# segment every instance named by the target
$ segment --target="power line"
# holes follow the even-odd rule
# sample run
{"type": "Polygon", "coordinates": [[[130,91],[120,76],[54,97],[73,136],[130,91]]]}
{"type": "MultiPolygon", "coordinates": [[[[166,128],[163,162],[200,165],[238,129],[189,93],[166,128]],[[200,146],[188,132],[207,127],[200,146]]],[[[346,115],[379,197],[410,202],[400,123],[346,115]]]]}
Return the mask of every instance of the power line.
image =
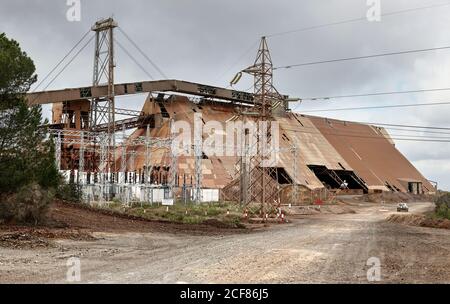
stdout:
{"type": "Polygon", "coordinates": [[[231,66],[224,71],[226,72],[224,72],[214,80],[214,82],[219,80],[223,77],[235,67],[244,57],[250,53],[259,42],[259,40],[256,40],[249,48],[245,50],[234,63],[230,65],[231,66]]]}
{"type": "MultiPolygon", "coordinates": [[[[389,136],[398,137],[415,138],[419,138],[419,139],[423,138],[428,139],[445,139],[450,141],[450,136],[437,136],[419,135],[409,135],[392,133],[388,133],[389,136]]],[[[449,133],[448,135],[450,135],[449,133]]]]}
{"type": "Polygon", "coordinates": [[[164,72],[147,56],[137,44],[137,43],[134,42],[129,35],[127,35],[121,27],[118,27],[119,30],[126,38],[138,51],[159,73],[163,78],[168,79],[168,78],[164,72]]]}
{"type": "MultiPolygon", "coordinates": [[[[341,123],[354,124],[361,124],[367,126],[371,126],[381,128],[388,130],[393,130],[397,131],[408,132],[424,134],[433,134],[450,135],[450,132],[436,131],[432,131],[425,129],[414,129],[410,127],[410,126],[399,125],[399,127],[389,127],[389,125],[383,126],[377,125],[374,123],[363,123],[344,121],[337,121],[341,123]]],[[[301,126],[303,127],[301,128],[310,129],[316,129],[316,127],[301,126]]],[[[360,133],[360,131],[356,131],[348,130],[345,132],[352,133],[360,133]]],[[[429,128],[426,126],[421,126],[417,128],[429,128]]],[[[326,118],[322,118],[334,121],[336,121],[331,119],[326,118]]],[[[418,136],[416,135],[409,135],[412,136],[418,136]]],[[[436,127],[431,127],[434,128],[438,128],[436,127]]]]}
{"type": "Polygon", "coordinates": [[[283,66],[275,67],[274,70],[283,69],[290,69],[296,67],[308,66],[321,64],[341,62],[345,61],[349,61],[365,59],[381,57],[399,55],[417,53],[433,51],[440,50],[450,49],[450,46],[446,46],[442,47],[439,47],[422,49],[402,51],[396,52],[385,53],[372,55],[352,57],[328,60],[312,62],[303,63],[283,66]]]}
{"type": "Polygon", "coordinates": [[[82,37],[72,48],[57,64],[38,84],[33,90],[32,93],[36,92],[37,89],[49,78],[52,73],[58,69],[58,68],[70,55],[82,42],[88,35],[89,34],[91,30],[88,30],[82,37]]]}
{"type": "MultiPolygon", "coordinates": [[[[416,129],[435,130],[445,130],[450,131],[450,127],[446,127],[428,126],[411,125],[399,124],[379,123],[377,122],[367,122],[347,121],[338,121],[344,123],[348,123],[364,125],[378,126],[397,127],[412,129],[416,129]]],[[[329,119],[329,120],[334,121],[333,119],[329,119]]]]}
{"type": "Polygon", "coordinates": [[[416,90],[400,91],[382,92],[370,93],[360,94],[340,95],[324,97],[315,97],[301,98],[302,101],[309,101],[326,100],[335,99],[348,98],[363,97],[378,96],[387,95],[404,94],[417,93],[430,92],[449,91],[450,89],[450,88],[434,88],[432,89],[422,89],[416,90]]]}
{"type": "Polygon", "coordinates": [[[63,73],[66,69],[78,56],[89,44],[94,38],[96,36],[92,36],[83,46],[71,59],[62,69],[47,85],[43,90],[44,91],[63,73]]]}
{"type": "Polygon", "coordinates": [[[388,108],[403,108],[412,107],[431,106],[446,105],[450,105],[450,102],[438,102],[434,103],[428,103],[408,104],[404,104],[380,106],[364,107],[352,107],[346,108],[326,109],[322,109],[324,110],[318,109],[302,111],[302,113],[324,112],[346,111],[361,110],[383,109],[388,108]]]}
{"type": "Polygon", "coordinates": [[[362,135],[351,134],[344,132],[337,133],[339,132],[311,131],[311,132],[304,130],[293,128],[283,128],[283,130],[302,133],[309,134],[326,135],[330,135],[340,137],[360,138],[362,139],[385,140],[391,139],[394,140],[401,141],[424,142],[446,143],[450,143],[450,138],[448,139],[442,138],[444,139],[434,139],[434,137],[428,137],[418,138],[418,136],[413,136],[408,138],[390,137],[392,136],[386,137],[383,135],[366,135],[360,134],[362,135]]]}
{"type": "MultiPolygon", "coordinates": [[[[322,119],[344,124],[354,124],[383,127],[385,129],[394,129],[390,127],[400,128],[406,128],[404,129],[396,129],[401,130],[413,132],[435,133],[444,134],[450,134],[450,133],[441,132],[437,132],[425,131],[428,130],[445,130],[450,131],[450,127],[425,126],[412,125],[398,124],[380,123],[374,122],[365,122],[349,121],[339,120],[327,118],[322,118],[322,119]],[[412,129],[420,129],[418,130],[410,130],[412,129]],[[385,128],[389,127],[391,128],[385,128]]],[[[301,115],[306,118],[313,117],[315,116],[302,115],[301,113],[294,113],[294,115],[301,115]]],[[[303,126],[302,128],[316,129],[315,127],[303,126]]]]}
{"type": "MultiPolygon", "coordinates": [[[[361,18],[356,18],[345,20],[329,23],[318,25],[301,28],[282,32],[274,33],[275,34],[266,35],[268,38],[296,33],[301,32],[317,29],[333,26],[363,21],[367,21],[367,17],[359,17],[361,18]]],[[[446,3],[426,6],[408,9],[390,12],[390,13],[381,14],[382,17],[386,17],[401,14],[408,13],[421,10],[436,8],[448,6],[450,5],[450,1],[446,3]]]]}
{"type": "MultiPolygon", "coordinates": [[[[47,90],[50,85],[63,73],[66,69],[78,56],[89,44],[94,38],[95,36],[93,35],[82,47],[71,59],[68,63],[65,64],[63,68],[59,71],[57,75],[55,75],[52,79],[43,90],[43,91],[47,90]]],[[[31,105],[32,104],[36,101],[39,96],[40,95],[36,95],[36,97],[31,101],[31,105]]]]}
{"type": "Polygon", "coordinates": [[[395,124],[380,123],[362,122],[355,122],[353,123],[364,124],[380,126],[398,127],[409,128],[419,129],[436,130],[450,130],[450,127],[444,127],[426,126],[409,125],[395,124]]]}
{"type": "Polygon", "coordinates": [[[154,78],[139,62],[136,58],[132,56],[120,42],[115,39],[114,40],[122,51],[140,68],[151,80],[154,80],[154,78]]]}
{"type": "MultiPolygon", "coordinates": [[[[450,136],[450,132],[436,131],[430,131],[433,130],[445,130],[450,131],[450,128],[426,126],[417,126],[394,124],[381,123],[363,122],[346,121],[322,118],[331,122],[331,126],[335,123],[348,125],[353,124],[361,125],[369,127],[377,127],[386,130],[396,130],[404,132],[411,132],[423,134],[438,134],[450,136]]],[[[310,134],[344,136],[362,138],[378,138],[382,139],[384,136],[383,134],[371,135],[364,135],[362,131],[352,129],[343,131],[331,127],[329,130],[339,131],[339,133],[335,133],[317,132],[318,128],[313,123],[313,126],[302,125],[302,127],[293,127],[280,124],[280,130],[293,131],[310,134]]],[[[416,139],[421,142],[426,140],[432,142],[450,142],[450,137],[428,136],[424,136],[412,134],[399,134],[387,132],[391,139],[403,141],[415,141],[416,139]]],[[[301,115],[307,118],[312,117],[307,115],[301,115]]]]}
{"type": "Polygon", "coordinates": [[[421,130],[416,130],[406,129],[391,127],[386,127],[383,129],[392,130],[393,130],[405,132],[410,132],[421,133],[426,134],[424,133],[431,134],[441,134],[450,135],[450,133],[448,132],[435,131],[421,130]]]}

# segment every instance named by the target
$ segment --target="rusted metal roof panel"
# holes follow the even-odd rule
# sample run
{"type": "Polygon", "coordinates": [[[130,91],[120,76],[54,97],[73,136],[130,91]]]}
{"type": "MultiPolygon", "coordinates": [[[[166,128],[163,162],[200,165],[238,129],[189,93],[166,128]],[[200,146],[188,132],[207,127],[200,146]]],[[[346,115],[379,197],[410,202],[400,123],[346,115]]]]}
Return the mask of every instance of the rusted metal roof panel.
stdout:
{"type": "Polygon", "coordinates": [[[342,170],[340,164],[351,170],[350,165],[345,161],[308,118],[293,113],[289,113],[284,117],[278,117],[277,120],[280,125],[280,146],[283,150],[280,154],[279,168],[283,166],[292,179],[296,174],[298,179],[295,183],[305,185],[311,189],[324,188],[323,184],[309,168],[308,165],[317,165],[324,166],[331,170],[342,170]],[[287,151],[294,146],[298,147],[298,160],[297,173],[294,175],[294,153],[287,151]]]}
{"type": "MultiPolygon", "coordinates": [[[[308,167],[309,165],[324,166],[331,170],[342,170],[353,171],[367,183],[369,189],[388,190],[386,183],[406,192],[404,180],[421,181],[426,191],[433,191],[433,187],[395,147],[387,131],[383,128],[316,117],[290,113],[276,118],[280,126],[280,150],[277,161],[274,166],[285,169],[291,179],[297,176],[295,183],[304,185],[311,189],[317,189],[324,188],[323,184],[308,167]],[[298,146],[297,173],[294,172],[294,154],[290,149],[294,146],[298,146]]],[[[194,117],[195,113],[201,113],[204,124],[213,121],[219,122],[226,131],[226,122],[236,117],[235,105],[230,104],[209,102],[199,105],[182,96],[174,96],[164,102],[164,108],[175,121],[188,121],[193,131],[194,117]]],[[[203,186],[211,188],[223,188],[232,182],[236,176],[239,156],[217,156],[206,153],[202,162],[203,180],[203,186]]],[[[195,162],[192,154],[178,158],[178,172],[180,176],[186,175],[188,182],[194,176],[195,168],[195,162]]],[[[171,166],[168,151],[161,150],[152,152],[151,161],[153,165],[171,166]]],[[[164,138],[170,136],[169,119],[166,118],[160,127],[151,130],[152,137],[164,138]]],[[[143,109],[144,114],[161,113],[159,105],[149,97],[143,109]]],[[[137,156],[137,167],[144,167],[144,147],[136,147],[142,154],[137,156]]],[[[145,129],[140,129],[135,132],[134,136],[145,136],[145,129]]],[[[223,132],[223,143],[226,143],[226,133],[223,132]]]]}
{"type": "Polygon", "coordinates": [[[432,192],[434,189],[424,176],[397,150],[386,130],[382,128],[361,124],[330,119],[308,116],[309,118],[331,144],[361,178],[368,184],[370,189],[381,188],[385,189],[386,183],[399,189],[404,192],[408,191],[400,181],[400,179],[406,179],[422,181],[425,191],[432,192]]]}
{"type": "Polygon", "coordinates": [[[339,153],[334,148],[307,117],[302,116],[298,114],[290,113],[284,118],[277,118],[278,121],[282,130],[293,141],[288,143],[285,140],[284,143],[298,146],[306,165],[322,165],[331,170],[342,170],[342,166],[351,171],[351,167],[339,153]]]}
{"type": "MultiPolygon", "coordinates": [[[[315,135],[306,135],[293,129],[299,123],[292,117],[280,118],[280,133],[284,133],[295,141],[302,143],[308,137],[308,145],[300,146],[299,153],[297,176],[297,184],[303,184],[312,189],[323,188],[324,186],[307,166],[310,162],[316,164],[322,164],[335,168],[338,162],[347,163],[336,153],[332,153],[333,148],[323,137],[315,135]],[[321,153],[320,148],[329,150],[325,153],[321,153]]],[[[205,124],[211,121],[219,122],[223,129],[223,142],[226,146],[226,122],[236,116],[235,106],[231,104],[217,103],[210,103],[198,105],[192,102],[187,97],[177,96],[164,102],[164,106],[171,117],[178,121],[188,121],[193,131],[194,117],[196,113],[202,114],[202,119],[205,124]]],[[[217,188],[223,188],[231,182],[236,175],[239,156],[217,156],[205,153],[207,158],[202,161],[204,187],[217,188]]],[[[276,166],[284,168],[291,178],[295,177],[293,163],[293,153],[289,151],[292,145],[288,143],[281,143],[279,158],[276,166]]],[[[178,163],[180,175],[186,174],[188,179],[195,174],[195,162],[193,156],[184,156],[179,158],[178,163]]],[[[161,129],[152,129],[152,137],[169,137],[169,120],[166,120],[161,129]]],[[[153,102],[149,97],[143,110],[145,114],[159,113],[159,105],[148,105],[153,102]]],[[[145,130],[137,130],[134,136],[145,136],[145,130]]],[[[318,133],[313,124],[304,119],[308,128],[313,128],[318,133]]],[[[144,166],[143,160],[138,160],[138,165],[144,166]]],[[[152,155],[152,163],[158,160],[152,155]]],[[[145,157],[141,155],[136,159],[145,157]]]]}

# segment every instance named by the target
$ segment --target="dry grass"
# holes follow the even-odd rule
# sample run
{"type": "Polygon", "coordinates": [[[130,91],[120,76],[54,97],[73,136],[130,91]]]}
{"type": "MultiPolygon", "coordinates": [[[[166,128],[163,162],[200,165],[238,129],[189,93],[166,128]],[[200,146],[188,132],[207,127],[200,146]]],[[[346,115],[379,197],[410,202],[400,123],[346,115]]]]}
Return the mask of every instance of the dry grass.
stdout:
{"type": "Polygon", "coordinates": [[[238,206],[226,203],[214,203],[195,205],[197,204],[176,204],[173,206],[162,206],[158,204],[150,205],[137,205],[129,207],[126,207],[118,203],[113,203],[107,206],[107,208],[114,211],[150,220],[161,221],[166,221],[187,224],[203,224],[201,223],[215,224],[219,226],[223,224],[232,228],[240,228],[244,226],[241,223],[243,211],[238,206]]]}

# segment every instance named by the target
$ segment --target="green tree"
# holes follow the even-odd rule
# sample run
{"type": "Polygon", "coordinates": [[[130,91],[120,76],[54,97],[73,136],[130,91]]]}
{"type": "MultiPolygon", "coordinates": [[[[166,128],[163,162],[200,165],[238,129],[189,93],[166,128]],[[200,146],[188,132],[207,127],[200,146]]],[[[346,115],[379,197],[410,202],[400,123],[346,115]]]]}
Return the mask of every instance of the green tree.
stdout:
{"type": "Polygon", "coordinates": [[[40,106],[29,107],[26,101],[25,96],[32,84],[36,82],[35,67],[33,62],[14,40],[8,39],[3,32],[0,36],[0,193],[14,193],[26,185],[37,184],[44,189],[56,188],[59,183],[59,174],[55,165],[53,144],[48,138],[46,129],[41,127],[47,123],[42,117],[42,110],[40,106]]]}
{"type": "Polygon", "coordinates": [[[22,51],[19,45],[16,41],[8,39],[4,33],[0,33],[0,99],[2,103],[1,107],[14,105],[18,98],[28,91],[33,83],[36,82],[37,77],[35,74],[35,67],[33,61],[28,57],[26,53],[22,51]]]}

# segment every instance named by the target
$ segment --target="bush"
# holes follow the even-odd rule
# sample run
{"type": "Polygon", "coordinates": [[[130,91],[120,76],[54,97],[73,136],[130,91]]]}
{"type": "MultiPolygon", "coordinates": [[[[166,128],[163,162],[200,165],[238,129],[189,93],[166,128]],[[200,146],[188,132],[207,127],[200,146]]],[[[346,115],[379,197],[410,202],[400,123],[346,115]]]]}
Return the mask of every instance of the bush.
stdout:
{"type": "Polygon", "coordinates": [[[436,201],[436,212],[437,216],[444,218],[450,219],[450,193],[445,193],[437,198],[436,201]]]}
{"type": "Polygon", "coordinates": [[[58,187],[58,191],[56,197],[61,200],[68,202],[75,203],[80,203],[82,199],[82,194],[81,189],[77,184],[73,183],[68,183],[70,184],[63,184],[58,187]]]}
{"type": "Polygon", "coordinates": [[[31,185],[23,187],[16,193],[2,198],[0,202],[0,218],[7,222],[19,223],[24,224],[24,223],[36,225],[44,221],[54,196],[53,191],[46,190],[37,184],[31,184],[31,185]]]}
{"type": "Polygon", "coordinates": [[[439,206],[444,204],[445,205],[450,208],[450,193],[445,193],[441,195],[436,199],[436,204],[439,205],[439,206]]]}

